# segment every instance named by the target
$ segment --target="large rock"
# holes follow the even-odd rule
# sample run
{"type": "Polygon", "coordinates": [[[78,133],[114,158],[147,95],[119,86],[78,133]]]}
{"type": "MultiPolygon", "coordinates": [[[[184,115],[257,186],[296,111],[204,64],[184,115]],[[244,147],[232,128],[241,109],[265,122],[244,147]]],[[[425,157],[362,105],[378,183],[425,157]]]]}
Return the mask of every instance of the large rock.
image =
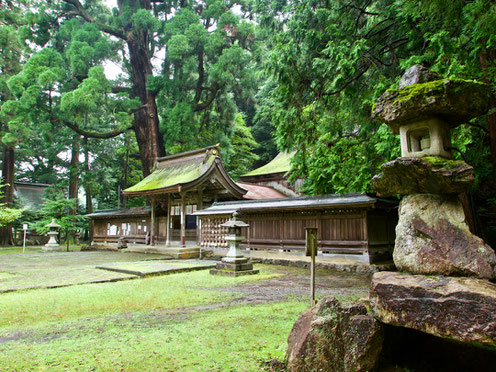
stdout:
{"type": "Polygon", "coordinates": [[[490,109],[491,97],[491,89],[488,85],[470,80],[454,79],[442,79],[419,84],[410,85],[398,90],[394,89],[387,90],[376,102],[372,110],[372,117],[387,124],[394,133],[399,133],[399,126],[406,123],[436,117],[441,119],[448,123],[450,127],[454,127],[486,113],[490,109]]]}
{"type": "Polygon", "coordinates": [[[393,259],[398,270],[418,274],[436,274],[456,276],[472,276],[487,279],[495,278],[496,260],[496,255],[493,249],[484,243],[484,241],[471,233],[465,221],[465,217],[461,203],[457,198],[438,195],[424,194],[414,194],[403,197],[399,207],[399,221],[396,227],[396,238],[393,259]]]}
{"type": "Polygon", "coordinates": [[[370,305],[375,317],[383,323],[415,329],[436,336],[458,341],[485,345],[496,349],[496,285],[484,280],[469,278],[437,277],[390,272],[381,272],[373,275],[370,294],[370,305]]]}
{"type": "Polygon", "coordinates": [[[382,327],[367,311],[366,307],[359,303],[344,304],[331,297],[324,299],[315,307],[304,312],[294,325],[288,340],[288,348],[286,356],[287,369],[291,371],[330,371],[342,372],[349,371],[370,371],[376,366],[382,345],[383,335],[382,327]]]}
{"type": "Polygon", "coordinates": [[[398,158],[392,161],[385,163],[381,166],[382,172],[374,177],[371,182],[371,187],[377,191],[380,196],[390,196],[398,194],[404,195],[420,193],[441,194],[459,194],[469,190],[474,181],[474,172],[473,168],[463,161],[449,160],[439,157],[425,157],[421,158],[398,158]]]}

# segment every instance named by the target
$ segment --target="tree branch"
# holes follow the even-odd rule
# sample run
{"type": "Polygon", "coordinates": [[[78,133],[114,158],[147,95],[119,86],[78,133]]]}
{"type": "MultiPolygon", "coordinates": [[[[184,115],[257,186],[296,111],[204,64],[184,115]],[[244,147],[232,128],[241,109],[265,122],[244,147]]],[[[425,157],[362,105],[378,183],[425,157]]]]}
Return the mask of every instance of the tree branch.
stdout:
{"type": "Polygon", "coordinates": [[[132,89],[130,87],[112,86],[110,89],[112,93],[132,93],[132,89]]]}
{"type": "Polygon", "coordinates": [[[86,21],[92,23],[96,25],[104,32],[121,39],[127,42],[127,36],[123,31],[115,29],[108,25],[98,22],[89,15],[86,11],[82,5],[79,0],[62,0],[65,2],[75,7],[77,11],[69,11],[64,14],[70,15],[74,15],[78,16],[82,18],[86,21]]]}
{"type": "Polygon", "coordinates": [[[348,80],[338,89],[334,91],[330,92],[323,93],[324,96],[328,96],[337,94],[344,90],[347,87],[352,83],[357,80],[368,70],[372,63],[369,61],[366,65],[366,66],[361,69],[361,71],[354,76],[348,80]]]}
{"type": "Polygon", "coordinates": [[[73,124],[68,121],[64,120],[63,124],[77,133],[86,137],[91,138],[107,139],[115,137],[133,128],[132,127],[132,126],[122,129],[116,129],[116,130],[105,133],[101,133],[89,131],[79,128],[78,124],[73,124]]]}
{"type": "Polygon", "coordinates": [[[206,101],[200,104],[197,104],[194,110],[196,112],[202,111],[203,110],[210,106],[213,101],[216,97],[216,95],[218,91],[220,88],[217,83],[213,83],[212,86],[211,92],[209,96],[206,101]]]}

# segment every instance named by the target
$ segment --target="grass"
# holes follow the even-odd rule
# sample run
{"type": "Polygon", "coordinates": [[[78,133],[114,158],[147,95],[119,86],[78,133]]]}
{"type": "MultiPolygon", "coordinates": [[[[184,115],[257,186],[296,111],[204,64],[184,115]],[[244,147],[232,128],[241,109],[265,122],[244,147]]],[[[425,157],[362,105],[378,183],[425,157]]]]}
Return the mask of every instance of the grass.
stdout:
{"type": "Polygon", "coordinates": [[[0,370],[49,369],[54,370],[151,371],[159,370],[170,371],[258,371],[262,361],[275,358],[283,360],[286,349],[286,340],[290,330],[299,313],[305,309],[306,305],[298,301],[252,306],[239,306],[194,313],[180,320],[176,317],[164,318],[156,317],[152,319],[144,314],[139,314],[132,317],[118,319],[99,317],[90,322],[82,320],[60,324],[55,331],[43,336],[44,328],[32,332],[30,343],[13,341],[0,346],[2,357],[0,361],[0,370]]]}
{"type": "Polygon", "coordinates": [[[12,326],[29,325],[45,321],[61,321],[70,319],[123,312],[146,311],[157,309],[171,309],[202,305],[233,299],[235,294],[230,292],[206,291],[197,287],[208,288],[223,287],[265,279],[277,276],[270,272],[268,268],[262,268],[260,275],[235,278],[211,276],[207,271],[203,271],[164,276],[153,277],[140,280],[124,281],[114,283],[94,284],[89,284],[50,289],[29,290],[2,294],[0,298],[0,327],[12,326]]]}
{"type": "Polygon", "coordinates": [[[260,362],[274,358],[283,359],[287,344],[286,340],[293,323],[308,304],[295,298],[282,303],[228,306],[230,301],[239,296],[235,285],[263,280],[279,275],[273,267],[260,265],[261,275],[234,278],[213,276],[203,271],[112,283],[80,285],[53,289],[39,289],[0,294],[0,370],[22,370],[43,369],[58,370],[145,371],[158,369],[168,371],[260,371],[260,362]]]}
{"type": "MultiPolygon", "coordinates": [[[[21,246],[8,246],[4,247],[0,247],[0,255],[7,254],[12,254],[23,253],[23,247],[21,246]]],[[[25,249],[25,253],[41,253],[42,251],[42,246],[26,246],[25,249]]],[[[70,251],[80,251],[82,245],[70,245],[69,250],[70,251]]],[[[65,252],[66,250],[66,245],[61,245],[61,250],[65,252]]]]}
{"type": "MultiPolygon", "coordinates": [[[[0,370],[107,371],[256,371],[267,367],[267,361],[284,358],[289,333],[300,313],[309,306],[308,293],[305,286],[308,281],[308,269],[257,264],[260,275],[233,278],[210,275],[207,270],[107,283],[87,283],[107,271],[94,269],[97,265],[137,265],[137,261],[147,261],[142,265],[150,267],[173,264],[170,260],[157,260],[158,256],[116,252],[61,252],[52,254],[37,253],[5,255],[0,261],[0,287],[14,283],[21,288],[35,284],[39,286],[66,283],[72,285],[66,287],[25,289],[0,294],[0,370]]],[[[352,297],[367,292],[369,277],[365,275],[317,271],[320,285],[318,297],[331,294],[352,297]]]]}

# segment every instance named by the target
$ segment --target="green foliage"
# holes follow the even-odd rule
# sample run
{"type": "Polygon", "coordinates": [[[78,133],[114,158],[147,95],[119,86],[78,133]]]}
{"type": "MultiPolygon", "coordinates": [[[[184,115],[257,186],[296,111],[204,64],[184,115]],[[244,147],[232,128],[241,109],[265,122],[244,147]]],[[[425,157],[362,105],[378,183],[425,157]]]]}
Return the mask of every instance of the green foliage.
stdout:
{"type": "MultiPolygon", "coordinates": [[[[371,177],[376,173],[380,164],[398,155],[398,140],[378,124],[370,121],[371,106],[386,89],[393,87],[405,69],[416,63],[421,63],[444,76],[467,79],[484,78],[494,81],[494,59],[485,58],[485,66],[481,65],[481,57],[493,46],[494,34],[486,24],[495,25],[496,6],[485,0],[469,2],[460,1],[450,2],[440,0],[425,2],[397,1],[346,1],[324,2],[313,0],[302,2],[259,1],[257,5],[261,24],[271,31],[267,67],[274,81],[274,89],[262,103],[258,117],[266,116],[275,124],[277,142],[280,149],[299,151],[294,160],[293,178],[305,178],[303,191],[307,193],[366,191],[371,177]],[[478,20],[483,17],[484,25],[478,20]]],[[[482,164],[487,157],[478,157],[474,152],[486,147],[482,154],[488,154],[487,142],[470,129],[463,134],[476,137],[464,139],[473,153],[474,163],[484,177],[488,174],[482,164]]]]}
{"type": "MultiPolygon", "coordinates": [[[[240,15],[233,13],[223,0],[215,0],[200,6],[194,2],[190,5],[180,8],[165,24],[161,41],[166,45],[166,57],[163,64],[163,74],[150,82],[148,86],[158,91],[159,112],[162,118],[161,131],[164,135],[166,153],[174,153],[214,144],[220,142],[225,147],[232,147],[239,138],[234,133],[239,130],[236,123],[240,109],[237,102],[253,99],[256,89],[255,71],[258,46],[255,42],[256,37],[254,25],[248,22],[240,15]]],[[[244,144],[250,153],[256,147],[254,142],[245,141],[244,144]]],[[[246,160],[250,162],[253,155],[246,160]]]]}
{"type": "Polygon", "coordinates": [[[252,169],[252,163],[257,160],[258,156],[252,152],[252,148],[256,148],[257,144],[252,135],[250,128],[246,127],[242,114],[237,114],[234,121],[234,127],[232,131],[233,133],[230,139],[230,146],[227,151],[227,154],[225,150],[222,153],[226,166],[227,170],[232,177],[236,178],[252,169]]]}
{"type": "Polygon", "coordinates": [[[74,208],[76,201],[75,199],[68,199],[62,194],[55,192],[50,194],[50,198],[46,198],[41,207],[39,214],[42,217],[33,224],[33,228],[40,234],[45,234],[49,229],[45,226],[53,220],[61,226],[59,231],[67,233],[73,233],[79,230],[80,231],[85,227],[84,223],[87,219],[86,216],[78,215],[70,215],[70,211],[74,208]]]}
{"type": "MultiPolygon", "coordinates": [[[[20,209],[6,207],[5,203],[0,203],[0,227],[5,226],[10,224],[16,220],[21,216],[23,211],[20,209]]],[[[0,185],[0,200],[2,197],[3,193],[1,189],[6,186],[1,184],[0,185]]]]}

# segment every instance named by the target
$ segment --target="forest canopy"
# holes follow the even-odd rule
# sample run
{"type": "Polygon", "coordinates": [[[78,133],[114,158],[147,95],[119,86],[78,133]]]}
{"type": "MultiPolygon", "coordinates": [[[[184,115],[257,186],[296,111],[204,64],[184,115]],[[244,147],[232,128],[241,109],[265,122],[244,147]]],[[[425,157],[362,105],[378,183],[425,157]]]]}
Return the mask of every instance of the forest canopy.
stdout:
{"type": "MultiPolygon", "coordinates": [[[[433,0],[429,1],[343,0],[334,1],[314,0],[212,0],[204,1],[0,0],[0,135],[2,146],[3,202],[12,207],[12,185],[15,179],[53,184],[67,191],[67,197],[77,200],[80,187],[85,189],[87,213],[96,199],[99,208],[116,206],[121,202],[119,192],[150,173],[157,157],[219,143],[229,172],[236,177],[272,159],[280,151],[295,151],[290,177],[305,179],[301,192],[312,194],[369,191],[369,182],[382,163],[399,155],[399,139],[385,126],[370,119],[372,104],[387,88],[395,88],[403,72],[414,64],[422,64],[443,77],[473,79],[495,85],[496,4],[489,0],[433,0]],[[109,74],[111,65],[118,66],[119,74],[109,74]]],[[[496,171],[496,117],[494,101],[491,113],[458,128],[453,134],[454,145],[462,150],[476,170],[479,194],[491,201],[496,171]]]]}

